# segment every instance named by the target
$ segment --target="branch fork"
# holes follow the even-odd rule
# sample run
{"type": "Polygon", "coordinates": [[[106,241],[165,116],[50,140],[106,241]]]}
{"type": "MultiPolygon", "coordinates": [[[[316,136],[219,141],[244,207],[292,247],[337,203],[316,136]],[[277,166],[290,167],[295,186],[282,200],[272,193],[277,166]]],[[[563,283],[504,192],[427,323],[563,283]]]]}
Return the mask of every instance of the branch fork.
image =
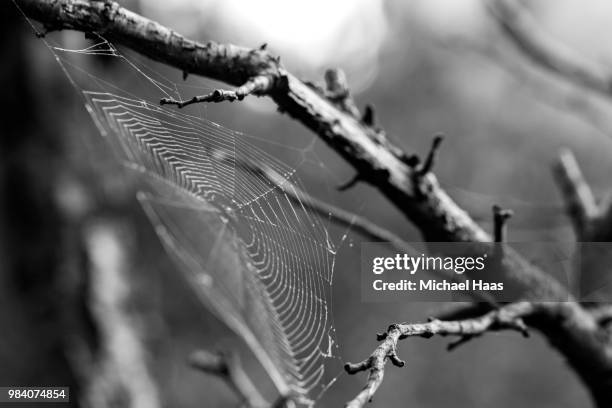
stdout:
{"type": "Polygon", "coordinates": [[[429,338],[435,335],[446,336],[458,336],[457,340],[449,344],[448,350],[451,350],[464,343],[487,332],[505,330],[512,330],[517,331],[525,337],[529,335],[528,329],[522,318],[533,313],[536,309],[530,302],[517,302],[489,312],[479,317],[457,321],[443,321],[432,317],[427,323],[405,324],[394,324],[389,327],[386,332],[377,335],[377,340],[381,342],[368,358],[358,363],[346,363],[344,367],[347,374],[354,374],[364,371],[369,371],[365,386],[358,395],[346,404],[346,408],[358,408],[362,407],[371,400],[383,380],[386,360],[390,360],[392,364],[398,367],[405,367],[405,362],[397,355],[397,341],[412,337],[418,337],[429,338]]]}

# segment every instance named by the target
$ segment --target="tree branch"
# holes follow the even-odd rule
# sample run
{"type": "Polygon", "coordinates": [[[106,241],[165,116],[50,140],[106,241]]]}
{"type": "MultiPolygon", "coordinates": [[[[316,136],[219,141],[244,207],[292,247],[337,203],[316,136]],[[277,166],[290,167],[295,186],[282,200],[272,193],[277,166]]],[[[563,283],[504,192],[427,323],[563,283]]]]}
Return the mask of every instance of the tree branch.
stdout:
{"type": "Polygon", "coordinates": [[[592,244],[596,242],[612,242],[612,203],[609,198],[598,205],[589,185],[583,176],[575,156],[569,149],[563,149],[553,167],[553,171],[564,199],[568,215],[573,224],[578,241],[586,244],[577,246],[578,262],[577,281],[580,285],[582,301],[609,302],[609,293],[604,290],[609,274],[609,265],[612,260],[612,252],[604,246],[592,244]]]}
{"type": "Polygon", "coordinates": [[[227,101],[232,102],[236,100],[243,100],[247,95],[254,94],[262,95],[270,91],[274,85],[274,79],[272,76],[260,75],[248,80],[244,84],[233,91],[230,90],[216,89],[212,92],[206,95],[200,96],[196,96],[186,101],[181,101],[170,98],[163,98],[159,101],[161,105],[175,105],[181,108],[196,103],[209,102],[213,102],[217,103],[227,101]]]}
{"type": "Polygon", "coordinates": [[[502,243],[506,241],[506,225],[507,221],[511,218],[513,214],[512,210],[503,209],[497,205],[493,205],[494,231],[494,241],[497,243],[502,243]]]}
{"type": "Polygon", "coordinates": [[[404,363],[397,355],[397,341],[410,337],[418,337],[429,338],[435,335],[446,336],[457,336],[459,341],[449,344],[449,351],[468,340],[490,331],[507,330],[517,330],[527,337],[528,333],[527,328],[522,319],[535,311],[534,305],[528,302],[523,302],[505,306],[499,309],[491,311],[480,317],[476,318],[458,321],[443,321],[436,319],[432,319],[427,323],[403,324],[393,324],[388,328],[386,333],[377,335],[377,339],[382,342],[367,359],[355,364],[347,363],[344,369],[350,374],[355,374],[364,371],[369,371],[366,384],[360,393],[353,399],[346,404],[346,408],[357,408],[362,407],[371,400],[383,380],[386,362],[388,358],[395,366],[403,367],[404,363]]]}
{"type": "Polygon", "coordinates": [[[493,0],[484,3],[492,16],[516,47],[537,64],[570,82],[606,97],[612,97],[612,76],[607,70],[582,56],[577,54],[567,47],[558,42],[544,31],[530,13],[521,6],[519,1],[513,0],[493,0]]]}
{"type": "Polygon", "coordinates": [[[266,408],[271,406],[259,392],[242,367],[238,354],[234,352],[224,353],[225,352],[212,353],[205,350],[198,350],[191,355],[189,361],[192,367],[209,374],[217,376],[224,380],[228,385],[239,397],[242,403],[251,408],[266,408]]]}

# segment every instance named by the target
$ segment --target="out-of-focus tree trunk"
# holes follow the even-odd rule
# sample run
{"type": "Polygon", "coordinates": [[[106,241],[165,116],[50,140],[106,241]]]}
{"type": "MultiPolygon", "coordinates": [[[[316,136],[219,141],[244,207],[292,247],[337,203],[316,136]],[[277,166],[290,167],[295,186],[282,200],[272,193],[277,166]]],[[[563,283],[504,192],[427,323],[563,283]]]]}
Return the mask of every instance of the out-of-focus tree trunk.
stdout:
{"type": "Polygon", "coordinates": [[[134,245],[129,245],[130,225],[119,225],[115,217],[130,209],[129,199],[110,211],[99,199],[101,183],[93,182],[84,189],[74,174],[74,159],[69,157],[64,125],[55,118],[68,117],[75,106],[60,70],[39,70],[32,47],[34,34],[11,2],[4,2],[0,18],[0,47],[3,53],[3,62],[0,66],[0,85],[3,92],[0,127],[0,381],[0,385],[33,386],[70,386],[71,406],[120,407],[140,407],[155,408],[159,403],[155,383],[148,369],[147,352],[136,313],[127,306],[132,295],[130,274],[134,245]],[[57,99],[51,115],[48,105],[52,97],[57,99]],[[42,74],[51,76],[43,81],[34,80],[42,74]],[[66,117],[57,110],[65,109],[66,117]],[[53,85],[60,80],[61,88],[53,85]]]}
{"type": "Polygon", "coordinates": [[[70,249],[64,239],[67,226],[60,217],[53,196],[54,181],[60,164],[61,148],[53,125],[42,124],[44,111],[28,73],[31,66],[27,52],[32,35],[10,2],[4,2],[0,16],[0,47],[3,53],[3,61],[0,65],[0,87],[4,96],[2,100],[0,128],[0,317],[2,335],[0,341],[0,385],[67,385],[73,392],[78,392],[77,382],[66,354],[64,341],[68,323],[63,310],[70,303],[81,303],[81,293],[73,288],[66,290],[70,283],[65,280],[62,262],[64,251],[70,249]]]}

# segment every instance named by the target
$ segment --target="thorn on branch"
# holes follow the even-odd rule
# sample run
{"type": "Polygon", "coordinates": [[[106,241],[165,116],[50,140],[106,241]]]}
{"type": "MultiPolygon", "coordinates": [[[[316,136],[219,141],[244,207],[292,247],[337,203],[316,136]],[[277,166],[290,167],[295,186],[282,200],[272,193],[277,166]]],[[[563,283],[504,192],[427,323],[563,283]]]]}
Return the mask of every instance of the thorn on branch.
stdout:
{"type": "Polygon", "coordinates": [[[433,318],[428,319],[428,323],[402,324],[394,324],[390,326],[385,334],[378,334],[377,338],[381,342],[375,349],[368,358],[358,363],[346,363],[344,367],[347,374],[354,374],[364,371],[370,371],[365,385],[356,397],[347,403],[346,407],[355,408],[360,408],[370,401],[382,382],[387,358],[396,366],[401,367],[405,366],[405,362],[397,356],[397,341],[410,337],[423,337],[428,338],[435,335],[446,336],[457,336],[458,340],[449,345],[449,349],[453,349],[471,339],[490,331],[509,330],[516,330],[527,336],[527,328],[522,318],[537,312],[538,306],[529,302],[517,302],[486,313],[476,318],[456,321],[443,321],[433,318]]]}
{"type": "Polygon", "coordinates": [[[369,127],[374,127],[376,124],[376,117],[375,110],[373,106],[368,104],[365,107],[364,113],[361,119],[362,123],[369,127]]]}
{"type": "Polygon", "coordinates": [[[497,243],[502,243],[506,241],[506,226],[507,220],[511,218],[513,214],[513,211],[509,209],[503,209],[497,205],[492,206],[493,213],[494,227],[494,241],[497,243]]]}
{"type": "Polygon", "coordinates": [[[207,95],[197,96],[185,101],[176,100],[172,98],[163,98],[159,101],[161,105],[175,105],[180,108],[197,103],[212,102],[217,103],[227,101],[232,102],[236,100],[242,100],[248,95],[253,94],[262,95],[271,91],[274,86],[274,77],[266,75],[262,75],[251,78],[241,86],[232,91],[230,90],[217,89],[207,95]]]}
{"type": "Polygon", "coordinates": [[[388,357],[395,366],[400,367],[400,368],[405,366],[405,361],[399,358],[398,354],[397,353],[397,346],[395,345],[389,352],[388,357]]]}
{"type": "Polygon", "coordinates": [[[422,165],[418,171],[418,176],[423,176],[430,172],[433,168],[439,149],[444,138],[443,134],[439,134],[434,136],[430,150],[427,156],[425,161],[422,165]]]}
{"type": "Polygon", "coordinates": [[[355,186],[358,182],[362,180],[361,174],[357,173],[356,175],[347,182],[337,187],[338,192],[339,191],[345,191],[355,186]]]}

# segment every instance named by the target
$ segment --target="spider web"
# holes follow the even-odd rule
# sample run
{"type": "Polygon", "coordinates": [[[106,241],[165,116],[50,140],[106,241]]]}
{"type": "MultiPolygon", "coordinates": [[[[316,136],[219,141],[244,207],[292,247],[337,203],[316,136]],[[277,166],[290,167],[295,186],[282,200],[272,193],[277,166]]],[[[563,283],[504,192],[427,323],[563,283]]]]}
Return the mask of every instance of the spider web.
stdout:
{"type": "Polygon", "coordinates": [[[92,46],[78,49],[65,48],[44,40],[73,86],[83,95],[86,108],[100,132],[126,167],[142,175],[148,187],[137,196],[167,251],[204,304],[245,341],[258,359],[281,394],[312,405],[335,380],[326,378],[326,360],[339,358],[330,309],[334,263],[337,250],[322,219],[308,207],[308,197],[297,175],[298,168],[308,159],[301,149],[301,162],[291,168],[251,142],[253,137],[228,129],[201,116],[194,116],[159,106],[158,101],[163,97],[180,98],[208,92],[200,87],[182,92],[183,86],[169,80],[136,58],[128,57],[99,35],[92,46]],[[109,59],[130,74],[125,78],[115,78],[96,67],[109,59]]]}

